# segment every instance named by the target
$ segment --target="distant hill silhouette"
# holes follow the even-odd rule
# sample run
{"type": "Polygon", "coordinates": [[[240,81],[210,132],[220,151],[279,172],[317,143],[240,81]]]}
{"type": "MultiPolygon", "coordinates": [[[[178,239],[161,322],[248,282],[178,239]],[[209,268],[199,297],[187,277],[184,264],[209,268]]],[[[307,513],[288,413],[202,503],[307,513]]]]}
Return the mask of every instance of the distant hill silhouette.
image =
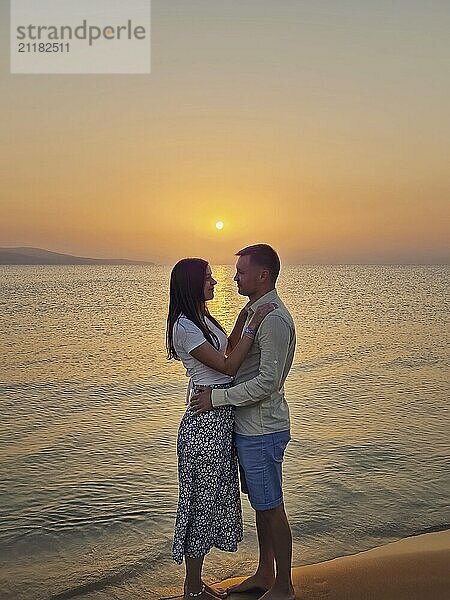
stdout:
{"type": "Polygon", "coordinates": [[[144,261],[139,261],[123,259],[101,259],[82,257],[48,251],[40,248],[24,247],[11,247],[9,248],[0,248],[0,265],[151,265],[155,263],[144,261]]]}

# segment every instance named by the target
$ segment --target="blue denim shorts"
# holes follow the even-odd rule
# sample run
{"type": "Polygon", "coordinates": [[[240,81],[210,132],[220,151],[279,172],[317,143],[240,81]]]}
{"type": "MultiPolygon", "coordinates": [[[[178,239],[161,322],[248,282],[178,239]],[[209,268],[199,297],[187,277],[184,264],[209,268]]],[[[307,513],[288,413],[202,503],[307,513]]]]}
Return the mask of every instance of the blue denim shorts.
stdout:
{"type": "Polygon", "coordinates": [[[282,464],[286,447],[291,438],[290,430],[279,432],[254,436],[235,434],[235,443],[239,460],[239,467],[242,492],[248,495],[251,506],[256,510],[267,510],[275,508],[283,503],[282,482],[282,464]]]}

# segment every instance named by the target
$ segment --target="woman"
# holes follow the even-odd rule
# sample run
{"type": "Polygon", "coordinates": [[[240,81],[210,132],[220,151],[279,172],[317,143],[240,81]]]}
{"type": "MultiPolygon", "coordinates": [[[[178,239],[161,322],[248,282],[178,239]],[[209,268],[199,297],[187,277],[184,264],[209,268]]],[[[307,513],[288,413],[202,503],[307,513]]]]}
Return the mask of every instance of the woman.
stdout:
{"type": "MultiPolygon", "coordinates": [[[[201,600],[216,600],[225,596],[202,582],[201,574],[204,557],[213,546],[226,551],[236,551],[238,542],[242,541],[242,523],[237,462],[232,440],[233,426],[233,408],[227,405],[195,416],[188,408],[180,424],[177,442],[179,484],[179,498],[172,554],[175,561],[180,564],[185,559],[186,576],[184,586],[185,599],[197,597],[201,600]]],[[[234,376],[252,345],[256,330],[266,314],[277,307],[272,303],[259,307],[242,335],[247,316],[246,307],[242,310],[228,339],[220,323],[209,313],[206,302],[214,297],[215,281],[208,263],[202,259],[188,258],[178,262],[172,270],[170,284],[170,300],[166,336],[168,358],[182,361],[190,378],[187,400],[191,391],[206,387],[230,387],[234,376]]]]}

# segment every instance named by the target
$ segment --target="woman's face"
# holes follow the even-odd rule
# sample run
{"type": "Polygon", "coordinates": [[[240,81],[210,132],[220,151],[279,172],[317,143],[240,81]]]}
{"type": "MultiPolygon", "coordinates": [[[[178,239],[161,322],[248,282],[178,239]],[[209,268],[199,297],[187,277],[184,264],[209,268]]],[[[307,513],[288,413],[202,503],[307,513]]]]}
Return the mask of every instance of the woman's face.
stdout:
{"type": "Polygon", "coordinates": [[[210,265],[207,265],[205,277],[204,290],[204,297],[205,301],[213,299],[214,295],[214,287],[218,282],[213,278],[211,269],[210,265]]]}

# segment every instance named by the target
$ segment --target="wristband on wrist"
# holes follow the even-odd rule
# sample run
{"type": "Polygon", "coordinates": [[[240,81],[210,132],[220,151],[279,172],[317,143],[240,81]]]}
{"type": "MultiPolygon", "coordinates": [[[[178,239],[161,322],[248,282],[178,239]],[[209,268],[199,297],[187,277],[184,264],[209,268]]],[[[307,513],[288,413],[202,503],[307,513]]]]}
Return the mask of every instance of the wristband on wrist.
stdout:
{"type": "Polygon", "coordinates": [[[251,327],[248,326],[244,328],[244,335],[245,335],[253,339],[255,338],[256,333],[256,329],[251,328],[251,327]]]}

